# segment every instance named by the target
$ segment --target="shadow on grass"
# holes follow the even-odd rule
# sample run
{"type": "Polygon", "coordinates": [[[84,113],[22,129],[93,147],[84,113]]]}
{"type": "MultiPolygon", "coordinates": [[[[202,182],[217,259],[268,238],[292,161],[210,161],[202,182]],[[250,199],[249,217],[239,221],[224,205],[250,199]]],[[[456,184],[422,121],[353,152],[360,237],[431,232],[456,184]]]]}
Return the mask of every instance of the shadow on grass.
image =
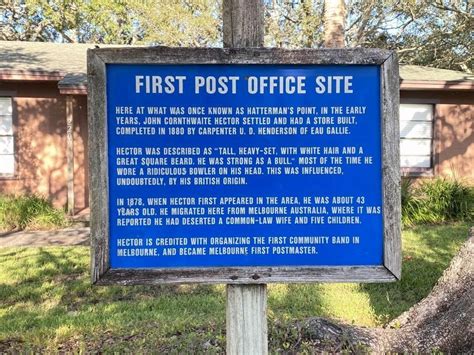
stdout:
{"type": "Polygon", "coordinates": [[[368,294],[371,306],[382,324],[395,318],[426,297],[440,278],[452,259],[468,236],[468,229],[467,225],[457,224],[459,225],[435,226],[421,226],[410,229],[404,232],[405,235],[403,249],[402,274],[401,280],[390,284],[360,284],[361,289],[368,294]]]}
{"type": "Polygon", "coordinates": [[[284,320],[302,317],[312,314],[325,315],[324,303],[321,297],[323,285],[319,284],[276,284],[269,286],[269,309],[271,309],[270,317],[276,319],[284,320]]]}
{"type": "MultiPolygon", "coordinates": [[[[186,353],[223,351],[225,344],[225,295],[223,286],[132,286],[102,287],[90,285],[89,266],[89,249],[84,247],[53,247],[49,248],[28,248],[0,249],[0,352],[9,350],[11,346],[19,346],[18,350],[47,351],[77,351],[83,349],[87,352],[102,351],[114,352],[133,351],[182,352],[186,353]]],[[[269,286],[269,319],[270,337],[274,348],[297,341],[298,334],[286,326],[294,320],[314,316],[360,319],[365,316],[370,324],[372,315],[365,314],[370,306],[381,324],[396,317],[427,295],[467,236],[468,227],[463,224],[445,227],[415,228],[404,233],[403,271],[402,281],[390,284],[352,284],[338,285],[316,284],[281,284],[269,286]]]]}
{"type": "MultiPolygon", "coordinates": [[[[185,344],[186,340],[180,339],[187,333],[200,333],[196,329],[217,329],[217,333],[222,332],[225,322],[225,300],[223,290],[213,286],[152,286],[104,287],[91,285],[88,268],[88,248],[77,247],[71,248],[56,247],[52,248],[28,248],[4,249],[0,251],[0,343],[0,351],[7,349],[7,340],[16,341],[20,338],[22,349],[61,350],[68,350],[60,345],[75,339],[89,349],[96,347],[100,351],[104,337],[113,342],[104,348],[126,349],[121,345],[125,338],[132,336],[134,341],[157,345],[177,342],[185,344]]],[[[203,337],[207,337],[208,330],[202,330],[203,337]]],[[[76,345],[69,349],[79,349],[76,345]]]]}
{"type": "Polygon", "coordinates": [[[13,229],[11,230],[5,231],[1,231],[0,234],[0,239],[4,237],[12,236],[10,235],[23,231],[20,229],[13,229]]]}

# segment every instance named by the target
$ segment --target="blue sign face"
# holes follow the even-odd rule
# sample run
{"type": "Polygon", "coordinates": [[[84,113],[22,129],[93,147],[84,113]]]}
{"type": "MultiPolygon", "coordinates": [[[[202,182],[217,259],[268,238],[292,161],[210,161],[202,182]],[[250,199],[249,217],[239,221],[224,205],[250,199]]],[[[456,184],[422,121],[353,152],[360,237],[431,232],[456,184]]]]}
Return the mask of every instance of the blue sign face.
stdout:
{"type": "Polygon", "coordinates": [[[380,80],[379,66],[303,65],[134,65],[108,64],[107,69],[107,109],[110,228],[110,268],[160,268],[258,266],[371,266],[383,264],[380,80]]]}

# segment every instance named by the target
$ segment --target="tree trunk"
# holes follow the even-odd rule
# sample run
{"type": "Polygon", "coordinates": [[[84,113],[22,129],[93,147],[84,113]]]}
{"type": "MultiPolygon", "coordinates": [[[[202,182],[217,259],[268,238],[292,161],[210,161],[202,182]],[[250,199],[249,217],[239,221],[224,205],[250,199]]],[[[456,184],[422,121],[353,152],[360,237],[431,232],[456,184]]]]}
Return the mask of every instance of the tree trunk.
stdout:
{"type": "Polygon", "coordinates": [[[353,351],[368,350],[376,352],[418,352],[422,353],[436,351],[454,353],[473,352],[474,346],[474,228],[472,228],[470,237],[452,261],[449,267],[428,296],[389,324],[390,328],[365,328],[339,324],[320,318],[311,318],[301,325],[302,337],[314,344],[321,344],[321,351],[337,351],[344,350],[353,351]]]}
{"type": "Polygon", "coordinates": [[[345,16],[345,5],[344,0],[324,0],[324,13],[323,17],[324,25],[324,46],[328,48],[344,48],[345,36],[344,32],[345,16]]]}

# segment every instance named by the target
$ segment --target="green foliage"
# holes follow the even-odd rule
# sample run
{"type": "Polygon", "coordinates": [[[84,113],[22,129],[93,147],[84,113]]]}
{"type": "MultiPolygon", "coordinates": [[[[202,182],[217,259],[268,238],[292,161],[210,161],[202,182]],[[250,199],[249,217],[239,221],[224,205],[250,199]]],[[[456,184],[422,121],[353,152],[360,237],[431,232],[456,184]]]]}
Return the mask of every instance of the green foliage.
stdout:
{"type": "Polygon", "coordinates": [[[221,1],[215,0],[150,0],[148,1],[134,1],[130,9],[134,14],[142,35],[140,43],[157,45],[176,46],[188,46],[192,47],[205,46],[215,47],[221,45],[221,14],[222,8],[221,1]]]}
{"type": "MultiPolygon", "coordinates": [[[[28,248],[0,248],[0,353],[150,353],[222,353],[225,348],[225,289],[224,285],[208,286],[118,286],[98,287],[90,284],[88,247],[54,247],[28,248]]],[[[359,284],[353,283],[331,284],[273,284],[268,287],[269,341],[271,353],[313,353],[310,342],[305,340],[295,322],[309,317],[320,316],[358,325],[373,326],[385,324],[413,306],[428,294],[466,238],[470,226],[463,224],[437,226],[421,226],[403,231],[403,265],[401,281],[387,284],[359,284]]],[[[356,349],[347,352],[364,352],[356,349]]]]}
{"type": "Polygon", "coordinates": [[[320,46],[322,40],[323,30],[322,16],[323,16],[323,0],[307,0],[299,2],[297,1],[275,0],[266,2],[265,33],[265,45],[271,47],[296,48],[312,48],[320,46]]]}
{"type": "Polygon", "coordinates": [[[22,1],[6,0],[0,6],[0,10],[3,15],[0,19],[0,39],[9,40],[38,41],[49,41],[107,43],[126,44],[133,43],[138,37],[133,15],[128,8],[128,1],[106,0],[26,0],[22,1]]]}
{"type": "Polygon", "coordinates": [[[422,182],[419,186],[414,186],[411,180],[403,180],[402,185],[402,221],[405,226],[409,226],[417,224],[434,224],[443,223],[449,221],[465,221],[469,222],[474,220],[474,187],[466,184],[458,180],[453,180],[441,178],[435,179],[422,182]]]}
{"type": "Polygon", "coordinates": [[[221,2],[217,0],[149,0],[145,1],[135,0],[122,1],[116,0],[26,0],[20,2],[15,0],[6,0],[0,6],[0,40],[46,41],[53,41],[108,44],[150,44],[176,46],[214,46],[219,43],[220,33],[220,20],[221,2]]]}
{"type": "MultiPolygon", "coordinates": [[[[173,46],[220,46],[222,39],[221,20],[222,0],[67,0],[2,0],[0,4],[0,40],[53,41],[114,44],[149,44],[173,46]]],[[[455,1],[433,0],[408,1],[390,0],[346,0],[346,46],[351,47],[377,47],[397,50],[402,63],[430,66],[472,72],[474,45],[472,38],[474,2],[466,0],[455,1]]],[[[324,0],[265,0],[265,23],[266,31],[265,42],[267,46],[288,48],[321,47],[324,27],[322,20],[324,0]]]]}
{"type": "Polygon", "coordinates": [[[60,227],[64,227],[68,225],[68,220],[64,211],[55,208],[46,200],[40,197],[34,196],[0,196],[0,230],[12,230],[35,229],[50,229],[60,227]]]}
{"type": "MultiPolygon", "coordinates": [[[[346,46],[351,47],[365,47],[394,49],[398,51],[400,61],[405,64],[423,65],[472,72],[474,44],[472,40],[472,29],[474,25],[474,2],[466,0],[455,1],[433,0],[409,0],[405,1],[393,0],[346,0],[346,46]]],[[[323,25],[321,21],[324,4],[323,0],[274,0],[266,2],[267,11],[266,22],[266,45],[286,48],[317,47],[322,46],[322,37],[323,25]]]]}

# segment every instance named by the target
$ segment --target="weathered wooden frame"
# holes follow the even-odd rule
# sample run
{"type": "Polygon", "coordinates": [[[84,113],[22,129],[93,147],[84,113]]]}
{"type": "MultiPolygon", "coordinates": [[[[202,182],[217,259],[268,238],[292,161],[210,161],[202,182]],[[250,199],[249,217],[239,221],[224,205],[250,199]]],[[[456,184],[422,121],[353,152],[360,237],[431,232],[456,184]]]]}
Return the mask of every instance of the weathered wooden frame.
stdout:
{"type": "Polygon", "coordinates": [[[108,48],[88,50],[88,101],[89,135],[91,231],[91,275],[93,283],[103,285],[110,284],[133,285],[139,284],[192,283],[260,284],[275,282],[387,282],[398,280],[401,274],[401,230],[399,132],[399,75],[397,55],[394,51],[375,49],[313,49],[291,50],[255,48],[238,49],[149,47],[151,48],[108,48]],[[244,267],[145,269],[111,269],[109,262],[109,234],[107,130],[106,64],[285,64],[378,65],[381,69],[382,184],[384,239],[384,266],[314,267],[244,267]]]}

